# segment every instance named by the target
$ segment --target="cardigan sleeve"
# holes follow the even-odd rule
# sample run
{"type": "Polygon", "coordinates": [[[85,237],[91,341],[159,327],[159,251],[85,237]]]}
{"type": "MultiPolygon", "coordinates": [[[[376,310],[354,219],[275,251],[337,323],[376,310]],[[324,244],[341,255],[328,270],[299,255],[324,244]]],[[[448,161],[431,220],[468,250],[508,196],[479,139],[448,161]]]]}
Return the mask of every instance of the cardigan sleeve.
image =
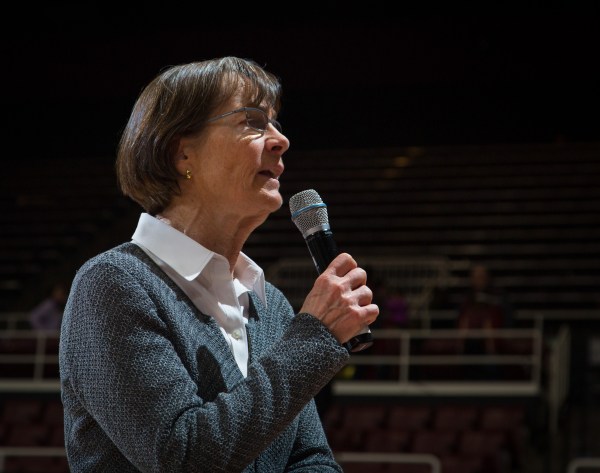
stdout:
{"type": "Polygon", "coordinates": [[[314,401],[313,399],[305,408],[299,417],[298,431],[291,456],[285,471],[291,473],[307,473],[314,472],[317,466],[320,473],[341,473],[342,469],[334,459],[322,426],[314,401]]]}
{"type": "MultiPolygon", "coordinates": [[[[61,336],[60,364],[65,413],[67,451],[72,455],[72,465],[86,461],[76,450],[95,437],[94,445],[87,448],[116,465],[124,460],[142,472],[183,472],[190,471],[231,472],[241,471],[282,434],[290,435],[290,425],[298,419],[292,464],[315,463],[320,458],[333,471],[339,471],[326,456],[322,427],[313,425],[317,419],[312,400],[317,391],[347,362],[349,355],[319,321],[306,313],[294,317],[280,339],[267,349],[249,367],[248,376],[227,392],[221,392],[213,401],[199,398],[198,383],[211,383],[211,379],[195,380],[182,361],[168,321],[161,313],[165,309],[155,282],[146,282],[113,262],[97,262],[85,266],[76,275],[65,313],[61,336]]],[[[220,360],[206,360],[218,364],[220,360]]],[[[222,336],[216,329],[215,336],[222,336]]]]}

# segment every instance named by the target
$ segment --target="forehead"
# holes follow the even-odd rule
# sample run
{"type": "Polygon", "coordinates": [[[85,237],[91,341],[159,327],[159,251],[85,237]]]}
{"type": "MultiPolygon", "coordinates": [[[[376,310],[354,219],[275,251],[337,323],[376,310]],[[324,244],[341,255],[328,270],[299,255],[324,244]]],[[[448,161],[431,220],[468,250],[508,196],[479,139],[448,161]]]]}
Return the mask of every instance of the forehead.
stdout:
{"type": "Polygon", "coordinates": [[[249,99],[250,95],[244,85],[242,78],[231,79],[233,78],[228,79],[224,78],[221,85],[220,100],[217,100],[215,107],[210,113],[213,115],[224,113],[237,108],[248,106],[249,99]]]}
{"type": "Polygon", "coordinates": [[[229,112],[238,109],[245,107],[254,108],[259,109],[265,111],[267,115],[274,114],[274,109],[265,102],[258,104],[248,100],[243,92],[237,92],[226,101],[224,102],[213,111],[213,115],[217,115],[229,112]]]}
{"type": "Polygon", "coordinates": [[[238,72],[229,72],[223,76],[220,86],[223,103],[259,108],[267,110],[271,109],[277,111],[279,107],[279,94],[277,84],[269,82],[266,78],[260,77],[250,77],[238,72]]]}
{"type": "Polygon", "coordinates": [[[232,95],[230,96],[221,103],[215,111],[219,113],[222,113],[238,108],[245,106],[245,99],[244,95],[241,91],[237,91],[232,95]]]}

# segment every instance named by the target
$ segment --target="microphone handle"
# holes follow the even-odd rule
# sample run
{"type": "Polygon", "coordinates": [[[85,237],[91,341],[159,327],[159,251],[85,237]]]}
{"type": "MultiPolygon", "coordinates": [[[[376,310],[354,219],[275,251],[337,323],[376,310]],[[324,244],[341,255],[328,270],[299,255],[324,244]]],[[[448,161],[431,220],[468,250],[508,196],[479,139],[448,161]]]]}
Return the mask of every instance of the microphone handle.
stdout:
{"type": "Polygon", "coordinates": [[[315,265],[317,271],[319,275],[321,274],[339,253],[331,230],[326,230],[322,231],[319,231],[307,236],[305,240],[315,265]]]}
{"type": "MultiPolygon", "coordinates": [[[[305,240],[315,265],[318,274],[321,274],[338,254],[338,249],[332,234],[331,230],[319,231],[307,236],[305,240]]],[[[359,333],[343,345],[350,352],[359,352],[373,345],[373,335],[367,327],[363,332],[359,333]]]]}

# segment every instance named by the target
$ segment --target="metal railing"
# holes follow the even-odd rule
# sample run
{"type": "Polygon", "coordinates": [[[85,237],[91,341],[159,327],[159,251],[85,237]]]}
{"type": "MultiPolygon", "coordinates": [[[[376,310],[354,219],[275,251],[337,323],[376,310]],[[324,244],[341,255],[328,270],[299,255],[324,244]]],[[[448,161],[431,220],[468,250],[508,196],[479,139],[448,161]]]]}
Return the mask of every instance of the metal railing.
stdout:
{"type": "Polygon", "coordinates": [[[567,473],[596,473],[600,472],[600,457],[579,457],[571,460],[568,464],[567,469],[567,473]],[[591,468],[594,470],[587,470],[591,468]]]}
{"type": "Polygon", "coordinates": [[[60,335],[58,331],[44,330],[18,329],[16,323],[9,329],[0,331],[0,391],[59,391],[58,373],[58,344],[60,335]]]}
{"type": "Polygon", "coordinates": [[[563,325],[554,339],[550,341],[549,358],[548,362],[550,382],[547,391],[547,395],[549,407],[549,420],[550,430],[553,435],[559,434],[559,416],[560,410],[569,395],[571,351],[571,337],[569,328],[565,325],[563,325]]]}
{"type": "Polygon", "coordinates": [[[533,327],[521,329],[496,329],[492,332],[484,330],[470,330],[466,332],[455,329],[409,330],[373,330],[375,343],[393,340],[398,342],[397,354],[385,354],[360,352],[351,356],[350,364],[357,368],[357,374],[362,369],[387,367],[392,369],[393,376],[385,378],[379,376],[362,378],[358,375],[348,379],[339,376],[333,383],[333,393],[337,396],[440,396],[538,397],[547,402],[550,433],[557,433],[559,426],[559,414],[568,395],[569,389],[570,330],[565,324],[549,342],[546,350],[542,319],[535,319],[533,327]],[[454,341],[467,338],[481,338],[492,337],[496,340],[525,341],[529,349],[516,353],[483,354],[479,355],[464,354],[459,351],[435,354],[425,353],[415,346],[428,340],[443,340],[454,341]],[[437,379],[420,375],[419,369],[433,366],[462,368],[468,366],[520,367],[518,377],[510,378],[500,369],[498,378],[463,379],[459,378],[437,379]],[[549,363],[544,358],[547,350],[549,354],[549,363]]]}
{"type": "Polygon", "coordinates": [[[377,463],[415,465],[427,465],[431,467],[431,473],[441,473],[441,462],[439,458],[433,454],[389,453],[348,452],[339,452],[335,454],[336,461],[342,466],[350,464],[368,464],[377,463]]]}
{"type": "MultiPolygon", "coordinates": [[[[387,395],[420,394],[428,395],[435,394],[445,395],[454,394],[476,395],[480,394],[501,395],[539,395],[542,389],[543,349],[544,344],[542,323],[539,319],[532,328],[516,329],[474,330],[464,331],[456,329],[407,330],[399,329],[387,329],[373,330],[374,342],[394,341],[398,347],[395,354],[380,354],[374,349],[370,352],[362,352],[352,355],[350,363],[357,367],[384,367],[393,368],[394,376],[383,379],[377,377],[373,379],[336,379],[333,392],[340,395],[359,395],[372,394],[387,395]],[[517,366],[522,367],[525,375],[514,379],[504,376],[497,379],[467,379],[451,378],[442,380],[414,374],[421,368],[430,366],[441,367],[463,367],[472,365],[501,367],[517,366]],[[456,349],[435,353],[422,348],[427,341],[448,341],[450,347],[455,347],[458,342],[465,339],[485,339],[486,337],[513,342],[517,340],[524,340],[530,349],[517,353],[503,352],[492,354],[465,354],[456,349]]],[[[562,344],[561,350],[569,349],[562,344]]]]}
{"type": "Polygon", "coordinates": [[[66,450],[62,447],[0,447],[0,472],[5,471],[6,458],[19,458],[48,457],[66,457],[66,450]]]}

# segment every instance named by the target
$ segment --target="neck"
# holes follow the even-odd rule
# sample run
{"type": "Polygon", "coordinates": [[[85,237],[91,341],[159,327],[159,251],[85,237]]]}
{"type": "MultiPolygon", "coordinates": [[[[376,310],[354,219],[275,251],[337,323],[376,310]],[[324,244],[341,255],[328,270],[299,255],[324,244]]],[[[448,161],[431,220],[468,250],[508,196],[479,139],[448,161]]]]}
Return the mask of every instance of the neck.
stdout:
{"type": "Polygon", "coordinates": [[[203,212],[201,208],[191,211],[180,208],[172,208],[164,210],[157,218],[172,226],[208,249],[227,258],[232,274],[239,255],[247,239],[255,228],[259,226],[266,219],[248,218],[241,218],[232,213],[224,214],[203,212]]]}

